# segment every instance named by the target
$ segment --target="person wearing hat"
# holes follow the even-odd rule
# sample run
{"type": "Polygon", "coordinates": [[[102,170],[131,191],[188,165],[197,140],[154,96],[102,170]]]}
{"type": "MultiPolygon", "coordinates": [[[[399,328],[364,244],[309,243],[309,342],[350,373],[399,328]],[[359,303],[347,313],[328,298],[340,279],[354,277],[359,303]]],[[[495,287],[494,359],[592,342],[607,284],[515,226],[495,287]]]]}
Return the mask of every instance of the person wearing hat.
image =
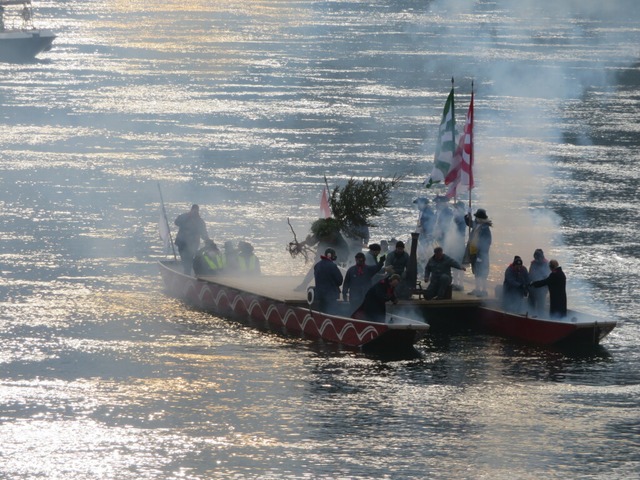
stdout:
{"type": "Polygon", "coordinates": [[[520,256],[515,256],[512,263],[508,266],[504,273],[503,290],[503,308],[507,311],[517,313],[524,313],[525,307],[523,300],[528,296],[530,282],[528,272],[520,256]]]}
{"type": "Polygon", "coordinates": [[[332,248],[326,248],[324,255],[320,256],[320,261],[314,265],[315,291],[315,297],[317,301],[318,310],[330,314],[336,313],[338,309],[337,306],[337,301],[340,294],[340,287],[343,282],[343,276],[335,262],[337,258],[336,251],[332,248]]]}
{"type": "MultiPolygon", "coordinates": [[[[547,279],[551,271],[547,259],[545,258],[543,250],[538,248],[534,251],[533,258],[530,264],[529,271],[529,278],[531,282],[547,279]]],[[[547,289],[531,288],[529,294],[528,300],[529,298],[530,313],[539,316],[544,314],[547,294],[547,289]]]]}
{"type": "Polygon", "coordinates": [[[351,266],[345,274],[342,289],[343,300],[350,302],[352,312],[361,305],[365,295],[371,286],[374,275],[382,269],[385,260],[381,258],[376,265],[366,265],[365,260],[365,254],[359,251],[355,256],[355,265],[351,266]]]}
{"type": "Polygon", "coordinates": [[[210,240],[204,220],[200,217],[198,204],[193,204],[189,212],[181,214],[175,219],[174,223],[179,229],[175,239],[175,243],[178,248],[183,266],[184,273],[188,275],[192,274],[192,266],[194,258],[199,248],[201,237],[205,242],[210,240]]]}
{"type": "Polygon", "coordinates": [[[474,215],[475,219],[471,220],[470,215],[465,215],[465,221],[472,229],[466,249],[465,257],[471,265],[475,281],[475,288],[468,294],[483,297],[488,296],[487,287],[487,280],[489,272],[490,263],[489,252],[492,241],[492,236],[490,228],[492,224],[485,209],[478,209],[474,215]]]}

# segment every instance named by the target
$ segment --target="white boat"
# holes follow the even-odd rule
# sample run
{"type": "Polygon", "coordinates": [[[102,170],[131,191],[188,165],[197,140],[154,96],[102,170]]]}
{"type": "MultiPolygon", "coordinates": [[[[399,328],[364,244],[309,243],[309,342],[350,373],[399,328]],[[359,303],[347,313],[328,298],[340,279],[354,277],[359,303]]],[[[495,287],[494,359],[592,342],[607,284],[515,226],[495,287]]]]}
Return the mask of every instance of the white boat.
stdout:
{"type": "Polygon", "coordinates": [[[52,31],[35,28],[33,21],[32,0],[0,0],[0,61],[11,62],[17,62],[33,60],[38,54],[51,50],[53,41],[56,37],[52,31]]]}

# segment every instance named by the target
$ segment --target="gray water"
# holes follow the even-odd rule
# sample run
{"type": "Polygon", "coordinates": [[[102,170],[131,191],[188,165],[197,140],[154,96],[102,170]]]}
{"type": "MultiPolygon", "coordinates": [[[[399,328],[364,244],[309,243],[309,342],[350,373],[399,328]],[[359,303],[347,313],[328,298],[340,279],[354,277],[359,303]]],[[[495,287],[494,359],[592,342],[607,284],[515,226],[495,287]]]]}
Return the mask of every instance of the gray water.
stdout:
{"type": "Polygon", "coordinates": [[[52,51],[27,64],[0,64],[0,468],[0,479],[398,478],[479,479],[637,478],[640,462],[640,383],[637,212],[639,179],[640,21],[635,2],[467,1],[145,1],[70,1],[36,2],[36,23],[59,33],[52,51]],[[538,246],[561,263],[569,278],[570,306],[618,319],[618,328],[594,351],[572,352],[526,346],[482,335],[431,336],[418,344],[416,358],[383,358],[329,345],[263,332],[189,309],[164,295],[155,262],[167,257],[158,236],[160,182],[170,220],[198,202],[215,241],[247,239],[253,243],[266,271],[281,274],[302,273],[307,267],[284,250],[292,235],[287,218],[301,238],[317,215],[324,174],[332,187],[352,178],[403,177],[390,206],[372,229],[373,240],[408,237],[416,222],[412,199],[425,193],[421,183],[430,172],[438,124],[454,77],[457,121],[461,130],[474,81],[476,110],[476,185],[473,206],[486,208],[495,225],[491,279],[499,283],[503,270],[516,253],[528,260],[538,246]]]}

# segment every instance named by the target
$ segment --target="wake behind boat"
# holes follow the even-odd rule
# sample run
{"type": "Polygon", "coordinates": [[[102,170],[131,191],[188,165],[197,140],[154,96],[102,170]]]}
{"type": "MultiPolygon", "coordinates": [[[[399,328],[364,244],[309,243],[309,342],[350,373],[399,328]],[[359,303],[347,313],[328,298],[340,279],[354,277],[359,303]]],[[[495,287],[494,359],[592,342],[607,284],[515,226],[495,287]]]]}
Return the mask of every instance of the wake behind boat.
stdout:
{"type": "Polygon", "coordinates": [[[426,334],[429,328],[428,323],[388,313],[385,323],[358,320],[344,316],[326,314],[312,309],[308,304],[304,292],[297,292],[293,290],[300,281],[300,277],[272,276],[243,276],[221,275],[197,277],[184,274],[180,263],[175,261],[160,261],[159,266],[167,294],[204,311],[254,322],[259,326],[290,335],[302,336],[311,339],[318,339],[351,347],[361,347],[367,350],[399,351],[409,349],[426,334]]]}
{"type": "Polygon", "coordinates": [[[33,24],[33,17],[31,0],[0,0],[0,61],[11,62],[21,62],[33,60],[38,54],[51,50],[53,41],[56,37],[54,33],[49,30],[36,29],[33,24]]]}

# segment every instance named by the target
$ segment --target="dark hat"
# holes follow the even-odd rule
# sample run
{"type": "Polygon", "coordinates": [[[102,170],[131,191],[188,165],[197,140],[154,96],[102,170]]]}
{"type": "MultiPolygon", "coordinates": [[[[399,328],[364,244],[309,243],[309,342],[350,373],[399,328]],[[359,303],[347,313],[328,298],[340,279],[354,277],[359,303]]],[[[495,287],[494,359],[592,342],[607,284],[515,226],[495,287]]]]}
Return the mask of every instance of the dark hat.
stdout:
{"type": "Polygon", "coordinates": [[[522,265],[523,263],[521,257],[516,255],[514,258],[513,263],[515,265],[522,265]]]}
{"type": "Polygon", "coordinates": [[[400,241],[399,240],[396,244],[396,248],[405,248],[405,246],[404,242],[400,241]]]}
{"type": "Polygon", "coordinates": [[[476,213],[474,215],[475,217],[483,219],[488,219],[488,217],[485,209],[477,209],[476,213]]]}
{"type": "Polygon", "coordinates": [[[376,243],[375,243],[368,245],[369,250],[376,251],[380,251],[381,249],[381,245],[376,243]]]}
{"type": "Polygon", "coordinates": [[[365,257],[364,253],[360,252],[359,252],[355,254],[355,258],[365,258],[365,257]]]}

